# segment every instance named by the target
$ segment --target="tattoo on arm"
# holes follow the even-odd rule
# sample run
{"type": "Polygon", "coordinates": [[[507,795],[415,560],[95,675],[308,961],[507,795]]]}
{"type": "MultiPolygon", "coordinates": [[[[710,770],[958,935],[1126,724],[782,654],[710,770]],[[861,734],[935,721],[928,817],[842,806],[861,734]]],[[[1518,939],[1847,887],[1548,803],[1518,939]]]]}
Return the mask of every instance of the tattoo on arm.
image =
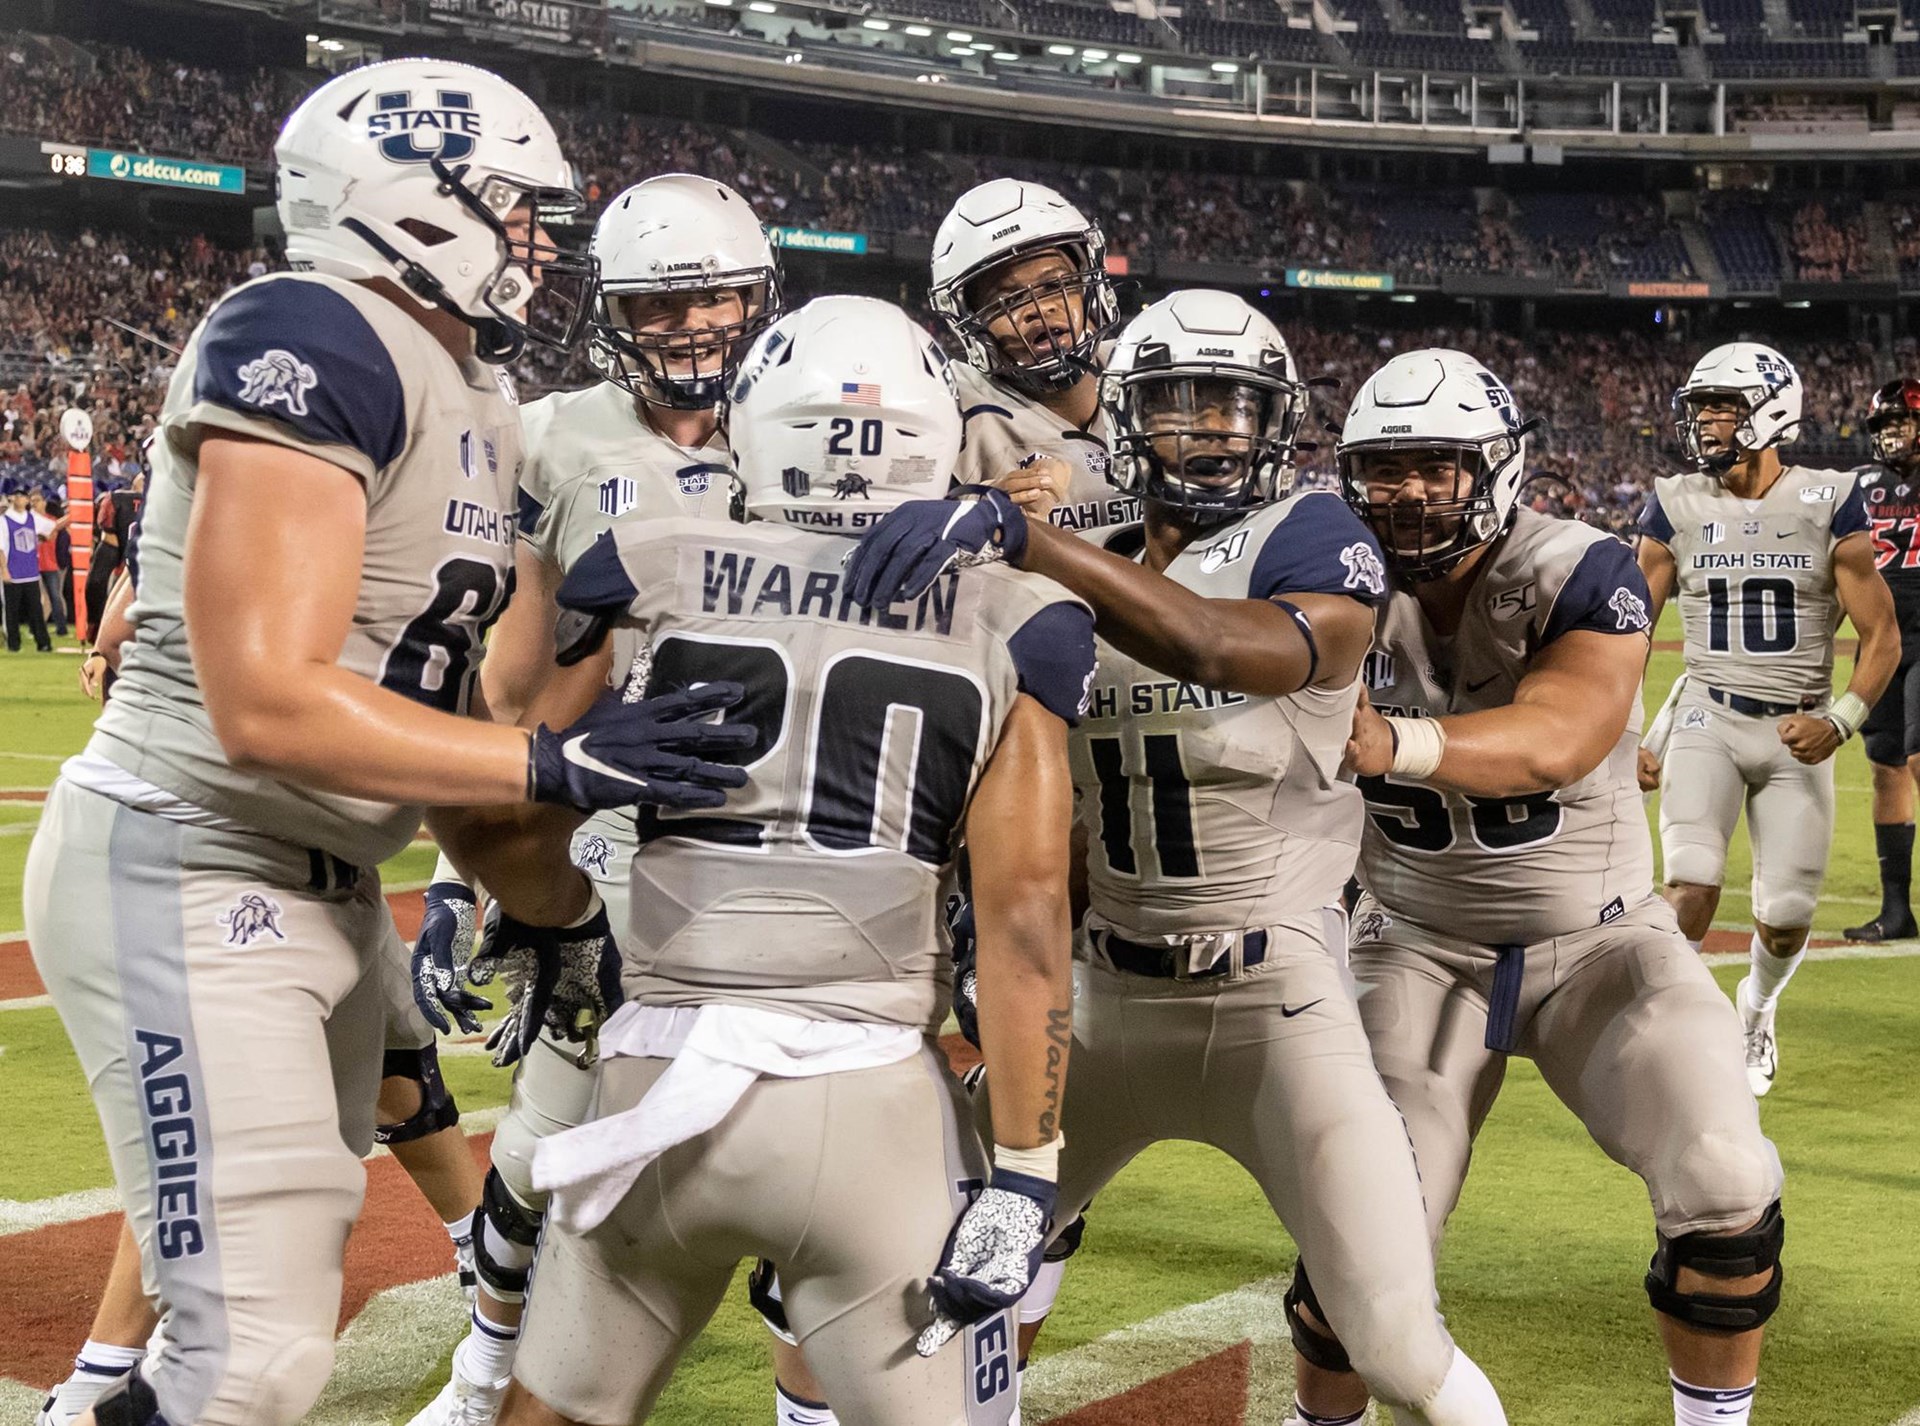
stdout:
{"type": "Polygon", "coordinates": [[[1051,1142],[1058,1133],[1059,1107],[1071,1030],[1070,1009],[1054,1008],[1048,1011],[1046,1034],[1048,1043],[1045,1070],[1045,1104],[1038,1122],[1039,1137],[1043,1143],[1051,1142]]]}

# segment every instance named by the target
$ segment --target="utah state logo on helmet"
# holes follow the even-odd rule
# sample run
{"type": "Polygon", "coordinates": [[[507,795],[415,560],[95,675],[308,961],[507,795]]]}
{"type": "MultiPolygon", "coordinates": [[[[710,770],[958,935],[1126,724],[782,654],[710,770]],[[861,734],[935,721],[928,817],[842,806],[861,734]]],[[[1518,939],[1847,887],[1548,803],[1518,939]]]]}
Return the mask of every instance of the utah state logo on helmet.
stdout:
{"type": "Polygon", "coordinates": [[[368,117],[368,134],[378,139],[378,147],[383,156],[396,163],[426,163],[436,158],[452,164],[472,156],[480,130],[480,118],[469,92],[438,90],[438,107],[414,107],[410,91],[390,92],[377,95],[368,117]],[[423,147],[422,139],[434,141],[423,147]]]}

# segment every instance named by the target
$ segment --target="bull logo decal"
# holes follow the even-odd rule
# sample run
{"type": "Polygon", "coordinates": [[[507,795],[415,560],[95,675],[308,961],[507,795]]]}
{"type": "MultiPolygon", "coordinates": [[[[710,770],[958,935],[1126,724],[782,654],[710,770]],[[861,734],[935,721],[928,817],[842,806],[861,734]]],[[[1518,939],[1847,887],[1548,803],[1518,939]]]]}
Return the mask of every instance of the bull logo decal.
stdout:
{"type": "Polygon", "coordinates": [[[290,415],[303,417],[308,414],[306,396],[319,382],[312,366],[285,349],[271,349],[238,369],[237,376],[243,384],[239,399],[263,408],[283,404],[290,415]]]}
{"type": "Polygon", "coordinates": [[[279,924],[282,908],[278,902],[261,893],[246,893],[240,897],[232,907],[218,917],[218,922],[228,929],[227,944],[244,946],[268,935],[279,942],[287,939],[279,924]]]}

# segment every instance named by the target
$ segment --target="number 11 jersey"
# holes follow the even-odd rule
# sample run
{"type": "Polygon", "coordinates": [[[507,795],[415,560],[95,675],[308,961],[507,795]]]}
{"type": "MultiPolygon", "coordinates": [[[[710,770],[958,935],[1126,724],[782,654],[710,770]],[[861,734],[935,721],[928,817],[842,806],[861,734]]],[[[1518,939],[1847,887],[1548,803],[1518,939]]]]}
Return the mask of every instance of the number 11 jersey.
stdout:
{"type": "Polygon", "coordinates": [[[727,679],[745,685],[745,698],[723,717],[754,728],[757,741],[735,758],[750,776],[715,812],[642,811],[632,868],[630,923],[621,937],[628,997],[653,1005],[741,1004],[818,1019],[889,1023],[936,1031],[946,1013],[951,964],[934,937],[941,878],[951,865],[973,789],[992,756],[1016,698],[1025,693],[1070,724],[1079,718],[1094,670],[1092,615],[1084,604],[1047,579],[994,564],[943,575],[922,598],[873,613],[853,603],[842,583],[846,538],[761,524],[723,525],[680,517],[614,527],[576,565],[566,587],[625,597],[650,649],[649,695],[727,679]]]}

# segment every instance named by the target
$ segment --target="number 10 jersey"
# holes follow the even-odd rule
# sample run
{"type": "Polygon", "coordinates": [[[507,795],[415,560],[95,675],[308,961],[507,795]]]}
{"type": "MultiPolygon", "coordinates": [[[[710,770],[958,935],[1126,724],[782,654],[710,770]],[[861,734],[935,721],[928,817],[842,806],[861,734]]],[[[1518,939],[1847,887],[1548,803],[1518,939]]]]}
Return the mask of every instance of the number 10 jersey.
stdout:
{"type": "Polygon", "coordinates": [[[934,937],[940,879],[952,862],[968,804],[1016,698],[1024,692],[1071,724],[1079,718],[1093,673],[1092,613],[1055,582],[995,565],[942,576],[925,596],[875,613],[854,604],[842,585],[847,541],[835,535],[677,518],[614,527],[575,568],[572,582],[624,577],[651,656],[649,695],[727,679],[744,684],[747,694],[724,718],[754,728],[756,742],[732,759],[747,767],[750,781],[713,812],[642,811],[632,872],[630,924],[621,939],[628,997],[653,1005],[743,1004],[818,1019],[890,1023],[935,1030],[945,1017],[951,964],[934,937]]]}

